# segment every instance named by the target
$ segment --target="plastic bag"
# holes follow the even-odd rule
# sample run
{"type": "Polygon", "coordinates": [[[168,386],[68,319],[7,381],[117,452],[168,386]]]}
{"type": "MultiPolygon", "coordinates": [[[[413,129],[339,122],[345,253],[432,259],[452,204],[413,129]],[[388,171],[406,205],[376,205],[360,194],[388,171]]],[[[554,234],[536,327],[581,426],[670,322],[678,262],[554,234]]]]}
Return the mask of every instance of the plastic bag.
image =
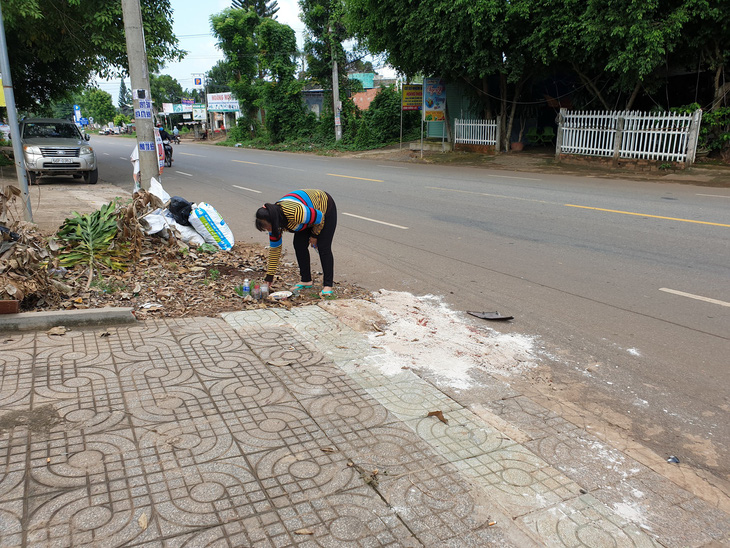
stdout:
{"type": "Polygon", "coordinates": [[[178,196],[173,196],[170,200],[169,209],[177,223],[186,226],[191,226],[189,220],[188,220],[191,213],[193,204],[185,199],[178,196]]]}
{"type": "Polygon", "coordinates": [[[162,209],[159,208],[139,219],[142,226],[143,232],[148,235],[156,234],[167,228],[168,223],[162,209]]]}
{"type": "Polygon", "coordinates": [[[160,182],[153,177],[150,182],[150,187],[149,192],[160,199],[162,202],[164,204],[171,200],[170,195],[165,191],[160,182]]]}
{"type": "Polygon", "coordinates": [[[206,243],[214,244],[222,250],[227,250],[231,249],[234,243],[234,238],[232,232],[220,215],[212,205],[202,202],[193,209],[189,217],[189,221],[192,226],[204,239],[206,243]]]}

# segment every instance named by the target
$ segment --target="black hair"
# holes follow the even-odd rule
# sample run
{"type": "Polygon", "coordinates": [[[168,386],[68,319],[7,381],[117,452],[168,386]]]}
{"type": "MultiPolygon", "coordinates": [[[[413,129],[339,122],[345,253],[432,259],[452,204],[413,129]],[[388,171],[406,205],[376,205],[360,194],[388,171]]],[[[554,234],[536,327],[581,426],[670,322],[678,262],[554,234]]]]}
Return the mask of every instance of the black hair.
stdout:
{"type": "Polygon", "coordinates": [[[286,221],[283,212],[278,204],[267,203],[256,211],[256,218],[255,225],[258,231],[266,231],[261,221],[271,224],[271,233],[278,237],[281,234],[283,226],[286,226],[286,221]]]}

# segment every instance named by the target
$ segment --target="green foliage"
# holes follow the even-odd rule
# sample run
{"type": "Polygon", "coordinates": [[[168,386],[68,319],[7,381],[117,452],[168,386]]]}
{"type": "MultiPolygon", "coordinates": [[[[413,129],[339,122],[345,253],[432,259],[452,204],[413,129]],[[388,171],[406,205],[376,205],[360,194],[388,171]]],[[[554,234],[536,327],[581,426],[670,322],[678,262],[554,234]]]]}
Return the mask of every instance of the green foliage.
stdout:
{"type": "Polygon", "coordinates": [[[272,19],[259,17],[254,11],[238,10],[227,10],[211,18],[214,32],[219,39],[219,45],[226,55],[228,61],[219,69],[234,77],[229,83],[234,94],[241,104],[245,115],[231,136],[236,140],[247,140],[259,134],[257,120],[261,117],[269,141],[280,142],[288,138],[295,138],[305,116],[300,93],[301,85],[296,78],[296,39],[293,29],[272,19]]]}
{"type": "Polygon", "coordinates": [[[120,128],[123,124],[125,125],[131,123],[131,119],[127,116],[123,114],[119,114],[114,117],[113,121],[115,126],[119,126],[120,128]]]}
{"type": "Polygon", "coordinates": [[[114,270],[123,270],[127,267],[125,263],[126,253],[125,246],[117,244],[114,239],[117,232],[117,220],[115,212],[115,204],[111,202],[93,213],[82,215],[75,212],[71,218],[67,218],[56,234],[65,245],[59,254],[59,265],[72,268],[77,265],[85,266],[89,272],[89,285],[92,280],[94,272],[104,267],[114,270]]]}
{"type": "MultiPolygon", "coordinates": [[[[702,150],[711,151],[719,151],[730,146],[730,107],[722,107],[714,110],[703,112],[698,139],[698,148],[702,150]]],[[[688,105],[672,108],[671,111],[683,114],[690,114],[700,109],[699,103],[693,103],[688,105]]]]}
{"type": "Polygon", "coordinates": [[[156,105],[161,108],[162,103],[179,103],[183,95],[182,88],[176,79],[168,75],[160,75],[150,74],[150,92],[156,105]]]}
{"type": "Polygon", "coordinates": [[[99,89],[90,89],[85,91],[81,99],[81,105],[82,113],[87,117],[93,117],[95,123],[105,124],[113,119],[116,114],[116,110],[113,105],[111,96],[109,93],[99,89]]]}
{"type": "Polygon", "coordinates": [[[253,10],[259,17],[266,18],[273,18],[279,9],[277,0],[232,0],[232,8],[248,10],[253,10]]]}
{"type": "MultiPolygon", "coordinates": [[[[20,110],[31,110],[52,100],[60,98],[70,91],[80,91],[95,74],[103,78],[117,76],[127,72],[127,55],[121,2],[105,0],[3,0],[2,8],[16,103],[20,110]]],[[[156,71],[165,61],[181,59],[184,54],[179,48],[172,30],[172,9],[169,0],[141,0],[145,39],[150,71],[156,71]]]]}
{"type": "Polygon", "coordinates": [[[132,96],[131,90],[126,87],[125,79],[123,77],[120,82],[120,86],[118,94],[118,107],[121,109],[131,105],[133,101],[132,96]]]}

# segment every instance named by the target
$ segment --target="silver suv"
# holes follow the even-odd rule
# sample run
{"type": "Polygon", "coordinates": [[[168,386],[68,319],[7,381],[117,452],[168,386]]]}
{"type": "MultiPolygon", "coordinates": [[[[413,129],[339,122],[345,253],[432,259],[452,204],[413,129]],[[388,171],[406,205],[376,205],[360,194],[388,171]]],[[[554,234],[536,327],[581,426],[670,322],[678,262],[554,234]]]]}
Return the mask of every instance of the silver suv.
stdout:
{"type": "Polygon", "coordinates": [[[75,178],[83,178],[84,182],[90,184],[97,184],[98,178],[97,159],[92,147],[86,142],[90,139],[88,134],[82,135],[74,122],[68,120],[40,118],[29,118],[20,122],[20,132],[29,183],[34,184],[38,177],[49,175],[71,175],[75,178]]]}

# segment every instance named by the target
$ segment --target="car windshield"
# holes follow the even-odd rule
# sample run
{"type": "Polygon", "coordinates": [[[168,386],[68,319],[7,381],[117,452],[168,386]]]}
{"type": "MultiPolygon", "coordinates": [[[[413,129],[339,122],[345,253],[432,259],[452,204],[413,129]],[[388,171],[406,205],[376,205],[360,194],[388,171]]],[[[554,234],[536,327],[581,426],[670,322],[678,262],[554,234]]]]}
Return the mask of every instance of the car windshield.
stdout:
{"type": "Polygon", "coordinates": [[[77,129],[73,124],[61,123],[51,123],[45,122],[43,123],[32,123],[24,124],[23,138],[70,138],[79,139],[80,137],[77,129]]]}

